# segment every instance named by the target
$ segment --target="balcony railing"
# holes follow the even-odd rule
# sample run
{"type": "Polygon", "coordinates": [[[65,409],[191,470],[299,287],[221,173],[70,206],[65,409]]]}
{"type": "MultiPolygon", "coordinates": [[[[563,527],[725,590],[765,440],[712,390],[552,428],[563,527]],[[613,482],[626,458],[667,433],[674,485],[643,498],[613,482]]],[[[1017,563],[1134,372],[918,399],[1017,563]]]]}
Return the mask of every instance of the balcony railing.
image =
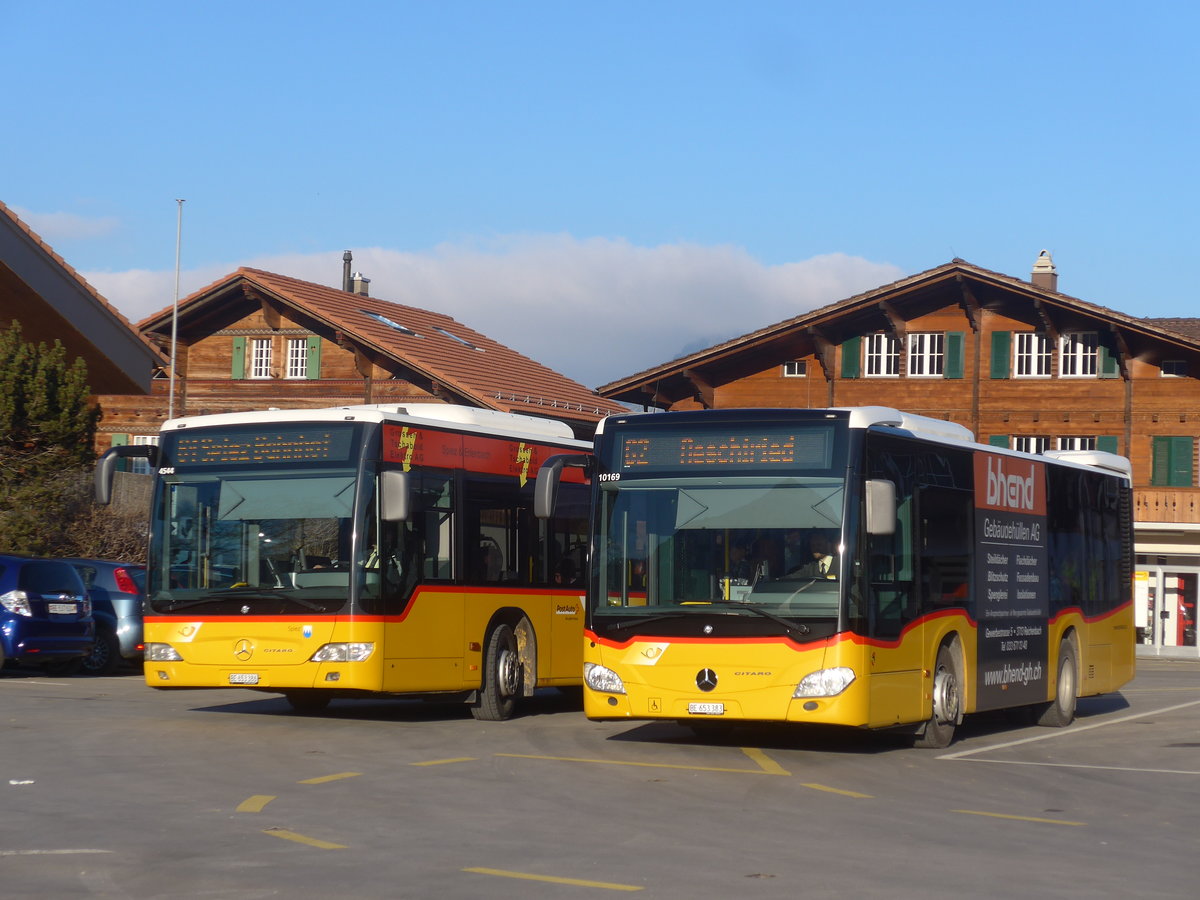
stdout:
{"type": "Polygon", "coordinates": [[[1144,488],[1134,490],[1134,521],[1139,522],[1184,523],[1200,523],[1200,488],[1144,488]]]}

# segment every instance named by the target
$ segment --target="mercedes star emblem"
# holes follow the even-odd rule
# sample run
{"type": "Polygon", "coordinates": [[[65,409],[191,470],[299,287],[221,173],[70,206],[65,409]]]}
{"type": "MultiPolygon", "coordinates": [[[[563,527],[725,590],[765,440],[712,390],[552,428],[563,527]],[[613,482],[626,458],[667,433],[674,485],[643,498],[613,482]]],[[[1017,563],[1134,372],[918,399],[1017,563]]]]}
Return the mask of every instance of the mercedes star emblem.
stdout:
{"type": "Polygon", "coordinates": [[[696,683],[699,689],[706,692],[712,691],[716,687],[718,680],[717,674],[711,669],[705,668],[700,671],[696,677],[696,683]]]}
{"type": "Polygon", "coordinates": [[[238,660],[243,661],[250,659],[253,654],[253,646],[250,641],[243,639],[236,643],[234,649],[234,655],[238,660]]]}

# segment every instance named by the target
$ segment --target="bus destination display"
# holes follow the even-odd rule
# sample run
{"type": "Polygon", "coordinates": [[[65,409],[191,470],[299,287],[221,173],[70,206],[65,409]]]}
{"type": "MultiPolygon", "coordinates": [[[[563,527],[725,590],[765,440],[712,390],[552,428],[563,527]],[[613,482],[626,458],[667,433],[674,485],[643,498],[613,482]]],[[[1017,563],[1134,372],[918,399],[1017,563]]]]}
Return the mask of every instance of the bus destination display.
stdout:
{"type": "Polygon", "coordinates": [[[279,426],[275,427],[221,431],[207,430],[176,435],[172,464],[179,467],[218,465],[268,465],[302,462],[349,462],[353,439],[353,428],[323,425],[279,426]]]}
{"type": "Polygon", "coordinates": [[[679,471],[698,467],[826,469],[831,465],[832,429],[825,427],[801,429],[792,428],[776,430],[762,429],[682,432],[678,431],[634,431],[621,435],[619,457],[621,471],[679,471]]]}

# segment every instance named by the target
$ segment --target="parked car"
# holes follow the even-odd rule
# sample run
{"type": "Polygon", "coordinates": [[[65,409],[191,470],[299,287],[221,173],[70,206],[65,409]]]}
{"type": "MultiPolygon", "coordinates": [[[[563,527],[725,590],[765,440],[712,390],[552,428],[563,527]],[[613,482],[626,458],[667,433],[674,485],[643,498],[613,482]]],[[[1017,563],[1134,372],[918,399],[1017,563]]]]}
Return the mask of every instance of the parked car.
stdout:
{"type": "Polygon", "coordinates": [[[53,674],[64,674],[79,667],[83,658],[92,652],[95,630],[90,601],[85,585],[74,567],[64,561],[0,553],[0,665],[32,663],[42,665],[53,674]]]}
{"type": "Polygon", "coordinates": [[[82,667],[85,673],[95,675],[110,675],[125,661],[140,666],[144,650],[142,611],[145,583],[145,567],[140,564],[115,561],[71,558],[63,560],[71,564],[79,573],[90,595],[96,627],[96,639],[92,653],[83,660],[82,667]]]}

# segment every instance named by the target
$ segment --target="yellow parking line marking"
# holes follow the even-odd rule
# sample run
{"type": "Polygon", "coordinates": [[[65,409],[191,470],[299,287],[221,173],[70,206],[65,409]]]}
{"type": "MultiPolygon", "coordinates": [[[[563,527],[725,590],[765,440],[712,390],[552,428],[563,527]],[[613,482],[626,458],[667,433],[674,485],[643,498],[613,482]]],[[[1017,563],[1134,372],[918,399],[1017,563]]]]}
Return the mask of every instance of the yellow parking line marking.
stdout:
{"type": "Polygon", "coordinates": [[[528,759],[624,766],[673,769],[689,771],[705,771],[760,775],[773,774],[761,769],[742,769],[719,767],[687,765],[598,759],[545,756],[537,755],[497,753],[496,757],[528,759]]]}
{"type": "Polygon", "coordinates": [[[472,761],[476,761],[477,758],[467,757],[461,757],[459,758],[452,758],[411,763],[409,765],[418,766],[431,766],[458,763],[472,761]]]}
{"type": "Polygon", "coordinates": [[[463,872],[561,884],[621,891],[639,891],[645,888],[639,886],[561,877],[540,875],[480,867],[463,868],[463,872]]]}
{"type": "Polygon", "coordinates": [[[746,755],[757,763],[766,773],[775,775],[790,776],[791,773],[786,770],[778,763],[769,757],[761,749],[743,747],[742,750],[746,755]]]}
{"type": "Polygon", "coordinates": [[[353,772],[344,772],[300,781],[299,784],[319,784],[359,776],[363,773],[353,772]]]}
{"type": "Polygon", "coordinates": [[[264,831],[264,833],[284,839],[294,841],[303,844],[321,849],[346,849],[346,846],[320,840],[302,835],[284,829],[272,828],[264,831]]]}
{"type": "Polygon", "coordinates": [[[1051,824],[1067,826],[1086,826],[1087,823],[1083,822],[1024,816],[972,810],[958,809],[950,811],[958,813],[1013,820],[1045,824],[1051,824]]]}
{"type": "Polygon", "coordinates": [[[873,799],[873,795],[848,790],[835,788],[815,783],[804,783],[802,786],[812,789],[841,795],[859,799],[873,799]]]}
{"type": "Polygon", "coordinates": [[[250,812],[254,813],[261,812],[263,808],[277,796],[269,795],[253,795],[242,802],[236,809],[237,812],[250,812]]]}

